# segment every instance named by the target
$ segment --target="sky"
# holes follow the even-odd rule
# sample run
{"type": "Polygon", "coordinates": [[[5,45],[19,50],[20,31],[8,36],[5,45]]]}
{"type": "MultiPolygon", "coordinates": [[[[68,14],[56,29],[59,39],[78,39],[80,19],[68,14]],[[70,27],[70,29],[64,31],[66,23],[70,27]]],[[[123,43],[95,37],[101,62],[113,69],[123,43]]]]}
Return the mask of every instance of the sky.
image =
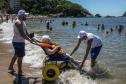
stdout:
{"type": "Polygon", "coordinates": [[[90,10],[88,11],[94,15],[97,14],[99,14],[103,16],[109,15],[114,16],[122,16],[126,10],[126,0],[68,0],[74,2],[74,3],[78,3],[79,4],[88,10],[90,10]]]}

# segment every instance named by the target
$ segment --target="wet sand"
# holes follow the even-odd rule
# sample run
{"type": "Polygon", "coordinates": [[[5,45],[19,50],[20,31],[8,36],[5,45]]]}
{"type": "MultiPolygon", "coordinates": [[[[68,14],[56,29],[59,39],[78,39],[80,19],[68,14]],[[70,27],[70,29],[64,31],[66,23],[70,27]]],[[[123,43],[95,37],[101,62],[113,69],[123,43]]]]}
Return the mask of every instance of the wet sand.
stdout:
{"type": "MultiPolygon", "coordinates": [[[[24,76],[20,77],[17,76],[17,72],[13,73],[13,74],[8,73],[8,67],[10,62],[13,55],[13,46],[12,48],[11,44],[7,44],[0,42],[0,84],[43,84],[42,82],[41,71],[37,69],[35,69],[29,68],[29,65],[27,64],[23,64],[23,72],[24,76]]],[[[17,64],[15,63],[14,67],[15,71],[17,71],[17,64]]]]}

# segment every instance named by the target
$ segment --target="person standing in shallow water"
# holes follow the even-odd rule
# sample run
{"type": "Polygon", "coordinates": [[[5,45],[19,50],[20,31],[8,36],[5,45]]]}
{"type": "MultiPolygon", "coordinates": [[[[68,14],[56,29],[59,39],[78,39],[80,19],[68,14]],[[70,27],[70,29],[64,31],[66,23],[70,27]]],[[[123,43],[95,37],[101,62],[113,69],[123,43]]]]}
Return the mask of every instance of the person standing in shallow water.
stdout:
{"type": "Polygon", "coordinates": [[[11,62],[8,69],[10,72],[14,72],[14,70],[13,66],[16,60],[17,60],[18,70],[18,75],[22,75],[22,62],[23,58],[25,55],[25,39],[29,41],[30,42],[31,42],[33,41],[29,38],[28,33],[26,27],[26,23],[25,25],[26,16],[29,14],[24,11],[26,10],[19,10],[18,14],[16,15],[18,15],[18,19],[15,21],[14,26],[14,34],[12,42],[15,52],[13,57],[12,58],[11,62]]]}
{"type": "Polygon", "coordinates": [[[101,26],[102,33],[105,29],[105,27],[103,23],[101,26]]]}
{"type": "Polygon", "coordinates": [[[47,26],[46,24],[47,30],[47,32],[50,28],[50,21],[47,21],[47,26]]]}
{"type": "Polygon", "coordinates": [[[9,17],[10,16],[6,15],[6,20],[8,24],[9,17]]]}
{"type": "Polygon", "coordinates": [[[86,53],[84,56],[84,58],[80,67],[82,68],[85,62],[85,60],[86,60],[90,50],[91,58],[91,66],[93,69],[94,65],[95,67],[96,59],[102,47],[102,43],[101,39],[97,36],[91,33],[88,33],[82,30],[79,32],[78,38],[77,36],[78,40],[78,42],[70,55],[72,56],[74,53],[79,47],[81,42],[83,41],[85,41],[83,42],[87,44],[86,53]]]}
{"type": "Polygon", "coordinates": [[[0,14],[1,22],[3,22],[3,16],[1,15],[0,14]]]}

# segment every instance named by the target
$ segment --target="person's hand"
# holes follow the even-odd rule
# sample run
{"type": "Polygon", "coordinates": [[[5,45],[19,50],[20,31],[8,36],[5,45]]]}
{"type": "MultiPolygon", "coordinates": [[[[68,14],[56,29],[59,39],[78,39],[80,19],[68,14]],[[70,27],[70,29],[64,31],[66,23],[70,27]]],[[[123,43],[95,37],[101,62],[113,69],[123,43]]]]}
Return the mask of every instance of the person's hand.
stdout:
{"type": "Polygon", "coordinates": [[[66,55],[70,57],[72,59],[73,59],[72,55],[71,57],[69,53],[66,53],[66,55]]]}
{"type": "Polygon", "coordinates": [[[56,46],[55,49],[56,47],[56,52],[59,52],[61,48],[60,46],[56,46]]]}
{"type": "Polygon", "coordinates": [[[57,50],[60,50],[62,48],[60,46],[56,46],[57,50]]]}
{"type": "Polygon", "coordinates": [[[72,54],[70,54],[70,57],[74,57],[74,55],[72,54]]]}
{"type": "Polygon", "coordinates": [[[70,58],[74,58],[73,57],[72,55],[67,53],[70,58]]]}
{"type": "Polygon", "coordinates": [[[70,58],[73,59],[73,56],[69,55],[70,58]]]}
{"type": "Polygon", "coordinates": [[[70,54],[71,58],[72,57],[74,56],[70,54]]]}
{"type": "Polygon", "coordinates": [[[69,52],[71,57],[72,55],[73,57],[73,53],[71,52],[69,52]]]}

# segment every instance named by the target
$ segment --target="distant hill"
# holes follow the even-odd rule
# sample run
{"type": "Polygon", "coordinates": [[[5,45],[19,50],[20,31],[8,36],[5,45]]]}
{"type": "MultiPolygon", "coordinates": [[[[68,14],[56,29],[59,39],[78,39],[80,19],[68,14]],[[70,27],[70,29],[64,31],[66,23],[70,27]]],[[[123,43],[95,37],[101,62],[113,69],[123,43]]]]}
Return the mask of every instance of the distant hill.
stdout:
{"type": "Polygon", "coordinates": [[[58,16],[65,17],[81,17],[92,16],[92,15],[88,10],[84,8],[80,5],[76,3],[73,3],[67,0],[21,0],[22,5],[21,3],[22,8],[26,10],[27,11],[28,11],[32,14],[48,15],[52,14],[51,15],[55,14],[55,15],[60,13],[61,15],[58,16]]]}
{"type": "Polygon", "coordinates": [[[126,17],[126,12],[122,15],[125,17],[126,17]]]}
{"type": "Polygon", "coordinates": [[[1,10],[4,6],[5,1],[4,0],[0,0],[0,8],[1,10]]]}

